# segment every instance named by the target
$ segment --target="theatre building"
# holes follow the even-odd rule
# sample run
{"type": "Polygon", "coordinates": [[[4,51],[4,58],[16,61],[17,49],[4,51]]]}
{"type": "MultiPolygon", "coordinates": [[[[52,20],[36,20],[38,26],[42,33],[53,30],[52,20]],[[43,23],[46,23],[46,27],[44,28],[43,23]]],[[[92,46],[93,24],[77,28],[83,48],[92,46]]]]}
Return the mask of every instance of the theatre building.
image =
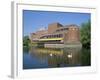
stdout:
{"type": "Polygon", "coordinates": [[[80,41],[80,30],[78,26],[74,24],[63,26],[62,24],[58,23],[53,23],[48,25],[48,29],[36,31],[36,32],[30,34],[30,38],[31,42],[33,45],[34,47],[34,44],[37,44],[38,47],[38,44],[43,44],[45,48],[46,47],[55,48],[53,47],[57,48],[70,47],[82,47],[82,45],[80,41]]]}

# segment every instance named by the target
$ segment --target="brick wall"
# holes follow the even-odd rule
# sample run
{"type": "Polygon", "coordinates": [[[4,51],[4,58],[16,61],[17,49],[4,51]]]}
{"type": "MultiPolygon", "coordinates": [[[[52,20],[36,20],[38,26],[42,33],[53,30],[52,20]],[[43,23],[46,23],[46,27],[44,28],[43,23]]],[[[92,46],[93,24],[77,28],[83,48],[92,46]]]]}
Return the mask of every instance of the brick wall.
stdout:
{"type": "Polygon", "coordinates": [[[64,35],[64,42],[67,43],[74,43],[72,42],[76,43],[74,42],[80,42],[80,32],[78,27],[76,26],[69,26],[67,33],[67,34],[64,35]]]}

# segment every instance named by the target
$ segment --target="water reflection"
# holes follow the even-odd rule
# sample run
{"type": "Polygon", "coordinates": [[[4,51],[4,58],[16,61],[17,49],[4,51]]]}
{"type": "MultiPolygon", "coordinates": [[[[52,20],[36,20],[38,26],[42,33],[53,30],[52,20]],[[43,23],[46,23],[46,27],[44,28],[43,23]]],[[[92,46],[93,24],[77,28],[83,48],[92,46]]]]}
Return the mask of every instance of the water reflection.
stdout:
{"type": "Polygon", "coordinates": [[[83,49],[79,48],[66,48],[60,49],[62,48],[57,49],[47,48],[39,48],[31,47],[27,53],[24,49],[23,65],[23,68],[26,69],[42,68],[46,68],[61,67],[65,67],[80,66],[89,66],[90,64],[90,50],[83,49]],[[26,52],[27,54],[24,53],[26,52]]]}

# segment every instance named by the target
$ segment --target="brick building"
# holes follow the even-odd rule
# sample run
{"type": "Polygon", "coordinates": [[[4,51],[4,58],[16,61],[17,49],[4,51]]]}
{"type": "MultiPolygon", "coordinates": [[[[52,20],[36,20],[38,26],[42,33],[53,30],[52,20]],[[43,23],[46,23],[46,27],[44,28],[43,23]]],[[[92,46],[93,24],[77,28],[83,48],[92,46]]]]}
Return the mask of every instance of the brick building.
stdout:
{"type": "Polygon", "coordinates": [[[74,24],[63,26],[62,24],[58,23],[53,23],[48,25],[48,29],[46,30],[42,30],[34,32],[36,33],[31,33],[30,38],[31,42],[34,43],[35,42],[36,43],[40,43],[49,44],[47,45],[52,44],[54,47],[55,45],[53,44],[56,44],[57,47],[57,44],[62,44],[67,45],[72,44],[73,45],[74,44],[80,46],[82,46],[80,42],[80,31],[78,26],[74,24]]]}

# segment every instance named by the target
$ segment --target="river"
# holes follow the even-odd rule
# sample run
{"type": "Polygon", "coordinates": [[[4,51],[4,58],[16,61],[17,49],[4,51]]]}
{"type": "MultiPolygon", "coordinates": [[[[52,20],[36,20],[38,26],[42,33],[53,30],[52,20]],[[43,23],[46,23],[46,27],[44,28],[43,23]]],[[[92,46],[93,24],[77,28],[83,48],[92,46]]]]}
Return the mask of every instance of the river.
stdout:
{"type": "Polygon", "coordinates": [[[23,69],[33,69],[48,68],[56,68],[60,67],[58,68],[63,67],[74,67],[81,66],[79,67],[84,66],[90,66],[91,64],[91,56],[90,49],[80,48],[61,48],[63,49],[57,48],[59,49],[55,48],[56,49],[52,48],[54,49],[50,48],[44,48],[32,47],[30,48],[24,48],[23,51],[23,69]]]}

